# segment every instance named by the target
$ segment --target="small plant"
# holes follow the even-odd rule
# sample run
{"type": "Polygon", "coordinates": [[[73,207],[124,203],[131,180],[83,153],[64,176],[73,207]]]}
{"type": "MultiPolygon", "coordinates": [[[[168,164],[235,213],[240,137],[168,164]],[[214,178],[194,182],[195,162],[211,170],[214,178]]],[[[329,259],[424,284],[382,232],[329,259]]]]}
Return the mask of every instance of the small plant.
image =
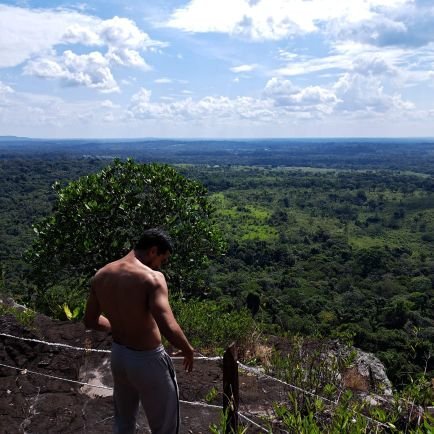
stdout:
{"type": "Polygon", "coordinates": [[[74,308],[72,312],[68,305],[65,302],[62,307],[65,314],[68,320],[74,320],[81,317],[83,313],[83,308],[82,306],[78,306],[74,308]]]}
{"type": "Polygon", "coordinates": [[[354,347],[349,351],[349,353],[345,355],[342,359],[342,363],[344,368],[349,368],[353,365],[355,361],[357,356],[357,352],[354,347]]]}
{"type": "Polygon", "coordinates": [[[218,391],[217,388],[213,387],[212,387],[210,391],[209,391],[205,397],[205,401],[208,403],[210,403],[216,399],[218,395],[218,391]]]}
{"type": "MultiPolygon", "coordinates": [[[[228,418],[228,413],[223,411],[222,411],[220,415],[220,417],[218,425],[214,424],[209,425],[210,433],[213,434],[224,434],[227,432],[226,430],[228,418]]],[[[232,428],[230,432],[232,434],[245,434],[248,432],[248,428],[240,424],[239,424],[236,433],[232,428]]]]}
{"type": "Polygon", "coordinates": [[[336,395],[337,391],[337,387],[333,384],[332,384],[329,383],[325,385],[323,389],[323,393],[325,397],[330,398],[336,395]]]}
{"type": "Polygon", "coordinates": [[[14,316],[19,323],[24,326],[28,328],[32,326],[36,314],[33,310],[25,308],[19,307],[10,306],[0,301],[0,316],[8,314],[14,316]]]}
{"type": "Polygon", "coordinates": [[[291,394],[289,396],[289,402],[288,406],[280,405],[275,405],[274,410],[275,414],[282,422],[284,428],[288,429],[290,433],[309,434],[319,434],[321,431],[315,419],[314,412],[310,411],[307,415],[302,414],[298,406],[298,398],[291,394]]]}

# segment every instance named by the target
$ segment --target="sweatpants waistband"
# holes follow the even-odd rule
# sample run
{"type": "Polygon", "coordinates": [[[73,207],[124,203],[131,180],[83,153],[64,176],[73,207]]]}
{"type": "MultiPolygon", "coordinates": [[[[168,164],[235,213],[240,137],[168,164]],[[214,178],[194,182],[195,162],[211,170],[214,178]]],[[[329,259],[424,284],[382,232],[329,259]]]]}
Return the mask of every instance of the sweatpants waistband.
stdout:
{"type": "Polygon", "coordinates": [[[161,344],[157,347],[151,350],[138,350],[118,343],[114,341],[112,343],[112,351],[120,351],[125,352],[136,355],[142,357],[153,357],[158,356],[166,352],[163,345],[161,344]]]}

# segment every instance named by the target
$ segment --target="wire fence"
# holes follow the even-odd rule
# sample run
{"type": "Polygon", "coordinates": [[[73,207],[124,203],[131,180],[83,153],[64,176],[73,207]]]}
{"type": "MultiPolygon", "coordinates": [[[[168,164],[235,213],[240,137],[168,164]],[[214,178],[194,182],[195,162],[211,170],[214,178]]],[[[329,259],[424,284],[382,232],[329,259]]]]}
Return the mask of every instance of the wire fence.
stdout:
{"type": "MultiPolygon", "coordinates": [[[[239,368],[254,375],[259,378],[264,378],[273,381],[304,394],[308,395],[337,407],[339,402],[339,398],[335,401],[329,399],[279,379],[266,374],[257,368],[245,365],[238,361],[239,368]]],[[[99,353],[110,354],[112,350],[98,349],[87,347],[81,347],[55,342],[50,342],[38,339],[22,337],[0,332],[0,336],[60,348],[88,353],[99,353]]],[[[19,371],[23,374],[28,374],[37,375],[60,381],[63,381],[89,387],[109,390],[113,390],[111,386],[98,385],[64,378],[31,370],[26,368],[20,368],[1,363],[0,366],[19,371]]],[[[222,410],[221,406],[214,405],[198,401],[188,401],[180,400],[182,404],[200,406],[222,410]]],[[[378,427],[390,428],[387,424],[383,423],[371,418],[365,414],[353,411],[353,413],[362,417],[378,427]]],[[[241,412],[238,412],[239,416],[247,422],[264,432],[271,432],[241,412]]],[[[194,359],[209,361],[221,361],[223,358],[219,356],[210,357],[200,354],[194,359]]],[[[172,360],[182,360],[183,357],[172,356],[172,360]]],[[[250,416],[257,417],[256,415],[249,413],[250,416]]],[[[284,434],[287,431],[281,430],[284,434]]]]}
{"type": "MultiPolygon", "coordinates": [[[[25,375],[29,374],[41,376],[51,379],[77,384],[81,386],[86,386],[100,389],[113,390],[113,387],[101,385],[97,385],[85,382],[78,381],[56,376],[35,371],[25,368],[20,368],[6,364],[0,362],[0,366],[21,372],[21,374],[25,375]]],[[[179,400],[180,403],[187,405],[191,405],[200,407],[211,408],[221,411],[221,406],[206,403],[198,401],[193,401],[179,400]]],[[[252,425],[264,432],[269,432],[269,430],[262,426],[257,423],[242,413],[238,412],[239,416],[247,422],[252,425]]]]}

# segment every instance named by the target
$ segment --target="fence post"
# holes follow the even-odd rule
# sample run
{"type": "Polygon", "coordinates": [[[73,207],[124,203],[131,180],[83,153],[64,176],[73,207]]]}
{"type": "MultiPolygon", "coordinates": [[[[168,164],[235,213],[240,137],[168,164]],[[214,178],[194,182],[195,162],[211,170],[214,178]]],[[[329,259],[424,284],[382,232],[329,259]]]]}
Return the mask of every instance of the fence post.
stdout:
{"type": "Polygon", "coordinates": [[[223,358],[223,412],[227,415],[226,426],[226,433],[237,433],[238,427],[238,417],[239,395],[238,364],[237,366],[237,355],[235,343],[231,343],[225,352],[223,358]]]}

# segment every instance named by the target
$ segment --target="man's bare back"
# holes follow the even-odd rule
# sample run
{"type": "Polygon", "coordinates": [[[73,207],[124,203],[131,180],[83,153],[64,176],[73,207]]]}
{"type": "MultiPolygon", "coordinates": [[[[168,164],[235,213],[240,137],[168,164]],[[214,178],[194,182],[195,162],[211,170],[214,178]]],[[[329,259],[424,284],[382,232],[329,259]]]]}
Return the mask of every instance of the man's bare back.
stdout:
{"type": "Polygon", "coordinates": [[[157,270],[168,261],[170,253],[159,254],[155,246],[145,251],[133,250],[124,257],[103,267],[96,273],[91,282],[91,292],[87,303],[84,321],[86,327],[106,331],[111,331],[115,342],[137,350],[151,350],[161,345],[161,334],[163,334],[173,346],[179,349],[184,357],[184,366],[186,370],[191,371],[193,364],[193,350],[173,314],[169,302],[167,284],[163,274],[157,270]]]}
{"type": "Polygon", "coordinates": [[[165,284],[164,276],[160,272],[153,270],[139,261],[131,251],[126,257],[107,265],[97,272],[91,283],[92,289],[99,302],[101,310],[110,322],[113,340],[118,343],[139,350],[151,350],[161,345],[161,336],[157,324],[150,311],[150,302],[161,285],[165,284]]]}

